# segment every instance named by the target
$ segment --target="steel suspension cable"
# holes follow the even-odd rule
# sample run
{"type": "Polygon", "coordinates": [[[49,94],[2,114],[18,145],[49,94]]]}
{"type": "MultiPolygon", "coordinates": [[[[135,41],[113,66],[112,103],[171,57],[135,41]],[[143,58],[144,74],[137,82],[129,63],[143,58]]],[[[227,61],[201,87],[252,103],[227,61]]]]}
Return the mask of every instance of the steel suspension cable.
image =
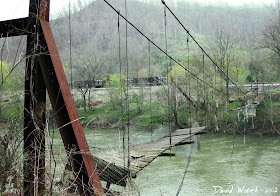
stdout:
{"type": "Polygon", "coordinates": [[[197,76],[189,70],[186,68],[180,63],[167,53],[161,48],[156,44],[147,36],[134,25],[124,16],[106,0],[103,1],[106,3],[118,14],[129,24],[144,37],[152,44],[163,53],[170,58],[170,59],[181,67],[189,73],[195,78],[196,78],[201,82],[213,89],[222,94],[226,95],[225,93],[220,90],[216,88],[212,85],[204,81],[197,76]]]}
{"type": "Polygon", "coordinates": [[[190,165],[192,154],[194,143],[192,143],[191,146],[190,154],[189,154],[186,167],[184,173],[183,177],[180,184],[176,194],[176,196],[178,196],[182,188],[186,174],[188,170],[189,165],[190,165]]]}
{"type": "MultiPolygon", "coordinates": [[[[187,56],[188,54],[187,61],[187,69],[190,69],[190,54],[189,41],[189,37],[187,37],[187,56]]],[[[191,104],[192,103],[188,102],[188,118],[190,130],[190,141],[191,139],[191,104]]],[[[188,93],[191,98],[191,77],[188,73],[187,83],[188,81],[188,93]]]]}
{"type": "MultiPolygon", "coordinates": [[[[189,100],[187,107],[186,105],[187,115],[186,123],[188,124],[189,128],[190,132],[189,130],[190,138],[189,136],[190,141],[192,140],[191,133],[191,104],[189,100]]],[[[186,71],[186,84],[187,88],[186,90],[191,98],[191,93],[190,88],[191,90],[191,84],[190,79],[191,81],[191,77],[186,71]]],[[[187,68],[189,71],[190,67],[190,54],[189,41],[189,37],[187,34],[187,68]]]]}
{"type": "MultiPolygon", "coordinates": [[[[168,58],[166,55],[166,71],[167,87],[167,92],[168,108],[168,125],[169,137],[169,141],[170,147],[172,142],[171,131],[171,125],[170,108],[170,95],[169,78],[169,67],[168,58]]],[[[168,53],[168,49],[167,36],[167,23],[166,8],[164,8],[164,17],[165,33],[165,44],[166,48],[165,49],[166,53],[168,53]]]]}
{"type": "MultiPolygon", "coordinates": [[[[150,85],[149,90],[149,95],[150,101],[149,99],[150,113],[150,126],[151,138],[151,142],[152,140],[152,133],[153,135],[152,130],[152,84],[148,84],[150,85]]],[[[151,72],[151,48],[150,41],[148,41],[148,66],[149,78],[151,78],[152,77],[151,72]]],[[[149,83],[152,82],[154,81],[149,81],[149,83]]]]}
{"type": "MultiPolygon", "coordinates": [[[[203,52],[203,74],[202,72],[203,76],[202,75],[204,81],[205,77],[205,57],[203,52]]],[[[205,105],[206,90],[205,84],[203,84],[203,101],[205,105]]]]}
{"type": "MultiPolygon", "coordinates": [[[[217,113],[217,109],[216,94],[214,92],[214,91],[209,92],[212,94],[210,95],[212,99],[213,100],[215,105],[214,106],[214,114],[216,125],[215,123],[216,129],[217,132],[218,130],[218,124],[217,113]]],[[[215,67],[214,74],[212,80],[214,86],[216,87],[217,83],[217,70],[215,67]]],[[[210,115],[211,117],[211,114],[210,115]]]]}
{"type": "MultiPolygon", "coordinates": [[[[207,107],[208,109],[208,90],[206,94],[206,87],[204,83],[203,85],[203,101],[204,107],[207,107]]],[[[205,57],[203,52],[202,51],[203,57],[203,68],[202,68],[203,70],[202,75],[203,73],[202,77],[204,81],[205,79],[205,57]]],[[[208,119],[208,110],[206,113],[206,118],[204,119],[205,125],[208,119]]]]}
{"type": "Polygon", "coordinates": [[[72,40],[71,25],[71,7],[70,0],[69,1],[69,19],[68,17],[69,21],[69,46],[70,44],[69,48],[70,64],[70,71],[71,69],[70,73],[71,71],[70,80],[71,84],[70,85],[72,90],[73,88],[73,79],[72,64],[72,40]]]}
{"type": "MultiPolygon", "coordinates": [[[[130,168],[130,119],[129,114],[130,116],[129,103],[129,81],[128,83],[129,75],[129,70],[128,53],[128,22],[126,22],[125,34],[126,40],[125,38],[126,50],[125,49],[126,57],[126,100],[127,118],[127,140],[128,144],[127,149],[127,167],[130,168]]],[[[125,0],[125,16],[127,19],[127,0],[125,0]]],[[[129,173],[129,179],[131,179],[131,175],[129,173]]]]}
{"type": "MultiPolygon", "coordinates": [[[[234,153],[235,146],[236,140],[236,135],[237,123],[235,120],[234,125],[233,136],[232,151],[230,157],[228,161],[230,161],[231,160],[234,153]]],[[[236,110],[236,112],[239,112],[237,110],[236,110]]],[[[237,117],[237,113],[236,113],[236,114],[237,117]]]]}
{"type": "Polygon", "coordinates": [[[123,154],[124,168],[125,166],[126,161],[125,150],[125,132],[124,119],[124,115],[123,98],[123,90],[124,84],[122,76],[122,70],[121,53],[121,44],[120,29],[120,25],[119,14],[118,16],[118,48],[119,64],[120,79],[121,91],[121,115],[122,131],[123,136],[122,139],[123,150],[123,154]]]}
{"type": "Polygon", "coordinates": [[[244,94],[246,94],[246,93],[240,90],[240,89],[235,82],[232,81],[227,75],[217,64],[213,59],[203,48],[198,42],[190,33],[190,31],[186,29],[186,28],[178,18],[173,12],[167,5],[165,2],[165,0],[161,0],[163,5],[165,6],[178,22],[187,33],[193,40],[197,45],[210,60],[218,69],[220,73],[224,76],[225,79],[227,79],[233,84],[244,94]]]}
{"type": "MultiPolygon", "coordinates": [[[[199,83],[197,79],[196,81],[196,92],[197,102],[199,99],[198,98],[200,93],[199,93],[198,89],[201,89],[199,87],[199,83]]],[[[199,121],[198,120],[197,108],[195,108],[195,114],[196,118],[195,122],[199,121]]],[[[201,92],[201,91],[200,90],[200,92],[201,92]]]]}
{"type": "MultiPolygon", "coordinates": [[[[246,115],[244,111],[243,124],[244,122],[243,131],[243,143],[246,144],[246,115]]],[[[246,103],[245,104],[246,106],[246,103]]]]}

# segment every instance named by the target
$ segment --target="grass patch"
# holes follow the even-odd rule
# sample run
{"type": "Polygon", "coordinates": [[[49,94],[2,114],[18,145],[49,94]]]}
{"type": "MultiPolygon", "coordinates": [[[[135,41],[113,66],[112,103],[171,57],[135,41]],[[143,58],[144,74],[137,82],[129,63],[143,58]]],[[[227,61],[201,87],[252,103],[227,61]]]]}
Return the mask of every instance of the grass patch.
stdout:
{"type": "Polygon", "coordinates": [[[230,110],[233,109],[240,107],[244,104],[243,103],[238,101],[234,101],[234,102],[229,103],[229,108],[230,110]]]}
{"type": "MultiPolygon", "coordinates": [[[[94,108],[90,111],[85,112],[82,108],[77,110],[83,124],[87,124],[92,120],[91,126],[97,126],[99,125],[104,126],[114,124],[120,122],[121,118],[125,121],[127,121],[127,111],[124,103],[123,107],[124,107],[122,111],[121,106],[114,110],[111,103],[107,102],[98,107],[94,108]]],[[[162,105],[156,102],[152,102],[151,106],[150,106],[149,102],[144,102],[140,111],[139,106],[135,103],[130,103],[129,108],[129,118],[132,123],[142,126],[149,126],[152,124],[159,124],[167,121],[167,116],[166,118],[165,112],[166,108],[162,105]]]]}
{"type": "Polygon", "coordinates": [[[24,103],[17,101],[13,101],[12,103],[4,104],[2,106],[1,116],[3,120],[11,121],[16,119],[18,120],[22,120],[23,116],[23,113],[24,103]]]}

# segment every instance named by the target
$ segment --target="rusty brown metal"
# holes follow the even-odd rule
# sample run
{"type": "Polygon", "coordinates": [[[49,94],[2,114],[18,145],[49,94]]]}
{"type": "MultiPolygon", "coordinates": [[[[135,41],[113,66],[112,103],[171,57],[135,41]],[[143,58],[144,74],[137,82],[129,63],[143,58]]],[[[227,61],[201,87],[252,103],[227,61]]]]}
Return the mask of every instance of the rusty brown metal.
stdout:
{"type": "Polygon", "coordinates": [[[67,154],[73,165],[76,181],[81,195],[104,195],[104,191],[100,182],[99,176],[96,168],[85,137],[67,81],[60,59],[49,23],[49,10],[50,0],[30,0],[29,17],[8,21],[0,22],[0,37],[8,37],[22,35],[27,35],[27,47],[26,54],[27,58],[26,65],[24,111],[24,149],[25,153],[24,166],[24,195],[45,195],[45,134],[44,132],[45,126],[46,88],[48,92],[56,119],[64,144],[67,154]],[[37,17],[38,9],[40,10],[39,14],[39,18],[37,17]]]}
{"type": "Polygon", "coordinates": [[[95,196],[103,195],[104,193],[95,164],[85,137],[83,130],[75,105],[63,68],[55,42],[49,22],[49,10],[50,0],[45,0],[40,5],[40,25],[43,33],[40,39],[42,42],[40,45],[47,49],[43,54],[39,56],[40,67],[42,69],[44,81],[45,81],[56,119],[67,153],[74,166],[74,173],[79,189],[80,195],[92,195],[92,188],[95,196]]]}
{"type": "Polygon", "coordinates": [[[45,1],[41,1],[40,8],[40,14],[39,18],[42,20],[49,22],[49,16],[50,4],[50,0],[43,0],[45,1]]]}
{"type": "Polygon", "coordinates": [[[55,115],[56,119],[64,144],[66,150],[68,154],[74,162],[74,173],[77,178],[77,183],[81,194],[91,194],[89,193],[93,187],[95,195],[103,195],[104,193],[97,171],[84,134],[70,90],[55,43],[49,22],[41,19],[40,21],[43,32],[45,43],[48,49],[47,53],[39,56],[40,65],[43,73],[44,78],[55,115]]]}

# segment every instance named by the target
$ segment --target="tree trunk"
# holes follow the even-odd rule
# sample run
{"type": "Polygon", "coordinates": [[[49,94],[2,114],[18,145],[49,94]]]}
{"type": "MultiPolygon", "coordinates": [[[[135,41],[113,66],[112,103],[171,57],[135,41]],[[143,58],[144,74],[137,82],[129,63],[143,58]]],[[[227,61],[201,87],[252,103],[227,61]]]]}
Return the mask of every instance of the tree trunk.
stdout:
{"type": "Polygon", "coordinates": [[[84,111],[87,112],[86,109],[86,93],[83,94],[84,106],[84,111]]]}
{"type": "Polygon", "coordinates": [[[2,117],[2,98],[3,92],[2,91],[2,87],[0,87],[0,120],[2,117]]]}
{"type": "Polygon", "coordinates": [[[175,123],[176,128],[182,129],[183,128],[180,124],[178,120],[178,115],[177,110],[173,110],[173,112],[175,123]]]}
{"type": "MultiPolygon", "coordinates": [[[[178,118],[178,100],[176,94],[176,88],[172,88],[171,91],[171,105],[170,103],[171,110],[173,114],[174,118],[174,121],[176,128],[180,128],[179,129],[183,128],[180,124],[178,118]]],[[[175,82],[172,81],[174,86],[175,84],[176,86],[175,82]]]]}
{"type": "Polygon", "coordinates": [[[90,112],[91,110],[91,88],[89,88],[88,99],[88,106],[90,112]]]}

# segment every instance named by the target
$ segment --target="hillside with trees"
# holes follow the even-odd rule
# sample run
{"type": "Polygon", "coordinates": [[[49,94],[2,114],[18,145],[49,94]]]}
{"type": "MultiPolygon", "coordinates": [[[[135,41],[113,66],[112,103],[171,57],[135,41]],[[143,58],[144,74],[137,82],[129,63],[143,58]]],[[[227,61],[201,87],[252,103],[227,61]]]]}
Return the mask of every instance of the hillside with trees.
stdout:
{"type": "MultiPolygon", "coordinates": [[[[268,19],[269,11],[269,7],[257,7],[251,6],[233,7],[226,5],[205,5],[194,3],[179,2],[171,7],[178,17],[186,27],[209,53],[217,58],[217,50],[221,49],[219,38],[231,44],[228,49],[238,61],[235,63],[241,65],[247,74],[250,69],[250,64],[258,64],[254,69],[258,69],[270,62],[262,62],[263,65],[259,64],[258,59],[265,58],[266,52],[261,50],[259,43],[262,32],[268,19]]],[[[94,1],[71,15],[71,33],[73,69],[75,73],[74,80],[78,80],[84,77],[76,71],[81,67],[91,69],[88,64],[92,67],[96,67],[96,72],[92,78],[102,79],[110,74],[118,72],[118,66],[119,62],[118,57],[118,16],[101,0],[94,1]],[[97,67],[102,66],[102,70],[97,67]]],[[[151,1],[147,2],[129,1],[127,6],[128,14],[128,19],[138,28],[162,48],[165,48],[164,33],[164,12],[161,4],[156,4],[151,1]]],[[[129,63],[134,68],[129,70],[131,77],[136,77],[142,74],[147,66],[148,43],[140,34],[128,25],[128,49],[129,63]]],[[[185,65],[184,59],[187,57],[187,35],[171,15],[167,13],[167,36],[169,53],[185,65]]],[[[70,63],[69,50],[70,34],[68,13],[66,12],[53,21],[53,27],[55,38],[63,60],[68,72],[70,63]]],[[[151,63],[153,75],[158,76],[164,75],[164,64],[165,56],[156,49],[152,49],[151,63]]],[[[121,54],[122,62],[125,57],[125,24],[124,20],[120,19],[121,54]]],[[[110,2],[124,15],[124,2],[119,0],[110,2]]],[[[191,55],[200,55],[200,52],[193,42],[190,42],[190,51],[191,55]]],[[[274,80],[273,76],[266,75],[268,80],[274,80]]]]}
{"type": "MultiPolygon", "coordinates": [[[[108,143],[114,148],[123,148],[123,155],[130,141],[129,131],[133,130],[132,140],[139,142],[144,134],[147,142],[153,141],[154,136],[167,130],[171,140],[172,130],[206,126],[205,130],[214,134],[226,133],[234,135],[231,156],[233,155],[236,135],[241,134],[245,146],[246,140],[245,134],[266,135],[280,135],[280,116],[280,85],[279,81],[280,67],[280,0],[274,6],[254,5],[232,6],[220,3],[212,4],[204,4],[179,0],[171,0],[166,2],[187,30],[184,29],[159,0],[128,0],[126,5],[124,0],[107,0],[116,10],[111,9],[104,0],[92,0],[85,3],[81,0],[53,16],[50,23],[62,63],[71,91],[69,91],[66,80],[64,84],[67,91],[72,113],[80,115],[74,122],[80,125],[79,134],[86,133],[97,138],[109,137],[90,141],[90,148],[99,151],[108,150],[108,143]],[[93,80],[102,83],[97,87],[91,84],[93,80]],[[107,140],[113,135],[119,143],[107,140]],[[134,28],[124,20],[122,16],[132,23],[134,28]],[[100,139],[106,145],[98,147],[100,139]],[[252,108],[256,110],[249,111],[248,106],[252,108]],[[74,99],[75,105],[71,97],[70,92],[74,99]],[[148,37],[149,41],[143,35],[148,37]]],[[[26,62],[30,62],[30,69],[35,70],[34,65],[42,54],[38,51],[47,51],[48,46],[41,42],[33,42],[36,48],[30,56],[26,55],[26,36],[4,38],[0,36],[0,194],[12,193],[19,194],[23,193],[23,161],[26,157],[23,147],[26,127],[23,115],[29,109],[23,107],[26,100],[30,106],[30,121],[46,140],[43,146],[46,160],[43,164],[46,169],[46,190],[50,191],[50,195],[75,195],[77,191],[72,179],[70,155],[68,159],[65,151],[61,152],[62,144],[59,132],[72,126],[72,120],[57,127],[55,116],[59,114],[63,120],[71,120],[62,111],[54,112],[49,97],[45,102],[45,91],[41,91],[43,99],[40,103],[36,102],[37,92],[33,94],[32,74],[39,76],[37,71],[32,72],[29,78],[26,77],[26,62]],[[40,120],[33,113],[35,109],[42,119],[39,126],[35,123],[40,120]],[[27,94],[29,98],[24,100],[27,94]]],[[[66,100],[61,94],[61,84],[56,82],[56,89],[58,93],[52,95],[52,104],[56,105],[54,98],[60,99],[64,112],[66,100]]],[[[55,70],[45,69],[45,73],[57,77],[55,70]]],[[[44,78],[36,78],[36,82],[45,85],[42,81],[51,80],[44,78]]],[[[250,162],[256,168],[254,156],[250,162]]],[[[128,152],[128,160],[143,156],[130,157],[128,152]]],[[[36,70],[44,69],[40,63],[36,70]]],[[[60,77],[64,77],[62,67],[60,77]]],[[[43,54],[50,58],[49,52],[43,54]]],[[[73,134],[73,138],[78,138],[73,134]]]]}

